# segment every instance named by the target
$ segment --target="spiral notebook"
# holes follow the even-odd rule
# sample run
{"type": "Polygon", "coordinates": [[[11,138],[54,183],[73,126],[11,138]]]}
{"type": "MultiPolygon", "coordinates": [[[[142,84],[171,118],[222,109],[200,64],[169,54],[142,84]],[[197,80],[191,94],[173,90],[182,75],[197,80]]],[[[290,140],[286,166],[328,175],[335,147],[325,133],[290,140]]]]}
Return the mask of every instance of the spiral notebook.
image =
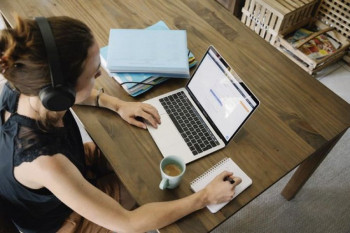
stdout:
{"type": "MultiPolygon", "coordinates": [[[[200,176],[193,180],[190,184],[191,188],[194,192],[198,192],[202,189],[209,183],[218,175],[225,170],[234,173],[234,176],[240,177],[243,181],[238,185],[237,185],[235,189],[235,193],[232,199],[233,199],[237,196],[252,184],[251,178],[247,176],[231,158],[225,158],[219,162],[204,173],[200,176]]],[[[229,201],[228,202],[217,204],[208,205],[207,208],[211,211],[209,212],[215,213],[225,206],[229,201]]]]}

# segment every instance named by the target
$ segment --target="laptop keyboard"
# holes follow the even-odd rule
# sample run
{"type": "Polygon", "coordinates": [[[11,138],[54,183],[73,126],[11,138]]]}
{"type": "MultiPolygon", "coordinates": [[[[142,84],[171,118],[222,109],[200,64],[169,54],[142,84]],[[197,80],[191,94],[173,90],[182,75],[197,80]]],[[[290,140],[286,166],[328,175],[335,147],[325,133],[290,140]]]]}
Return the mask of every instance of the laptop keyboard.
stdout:
{"type": "Polygon", "coordinates": [[[219,143],[204,122],[195,109],[192,104],[188,99],[185,93],[182,91],[177,93],[176,93],[160,99],[160,102],[168,114],[183,138],[192,152],[193,155],[196,155],[202,152],[219,145],[219,143]]]}

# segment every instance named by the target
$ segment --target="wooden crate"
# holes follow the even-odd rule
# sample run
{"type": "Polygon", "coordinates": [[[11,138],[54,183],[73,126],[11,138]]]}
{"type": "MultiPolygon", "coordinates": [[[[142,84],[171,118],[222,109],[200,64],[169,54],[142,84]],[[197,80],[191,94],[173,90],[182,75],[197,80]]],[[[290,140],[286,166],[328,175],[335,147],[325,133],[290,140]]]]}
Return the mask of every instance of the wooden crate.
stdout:
{"type": "Polygon", "coordinates": [[[286,34],[309,23],[313,16],[319,0],[246,0],[245,5],[242,10],[242,16],[241,21],[267,41],[274,45],[277,39],[278,33],[286,34]]]}
{"type": "MultiPolygon", "coordinates": [[[[345,56],[347,56],[350,45],[350,4],[349,0],[322,0],[317,9],[315,18],[310,21],[310,25],[315,25],[319,28],[320,32],[322,31],[341,44],[337,51],[321,59],[317,60],[312,59],[300,51],[299,48],[302,44],[312,37],[311,36],[302,41],[293,45],[288,43],[285,38],[287,34],[280,33],[277,40],[276,45],[284,54],[305,70],[311,74],[315,74],[316,73],[325,67],[337,61],[345,56]]],[[[315,33],[314,32],[313,37],[317,35],[322,33],[315,33]]]]}
{"type": "Polygon", "coordinates": [[[325,24],[335,28],[337,31],[350,40],[350,1],[348,0],[322,0],[317,12],[317,18],[325,24]]]}
{"type": "MultiPolygon", "coordinates": [[[[319,7],[317,14],[318,15],[318,19],[322,21],[322,22],[335,28],[337,31],[350,40],[350,1],[348,0],[343,0],[339,1],[333,0],[323,0],[319,7]]],[[[346,63],[350,65],[350,51],[348,51],[348,52],[343,58],[343,59],[346,63]]]]}
{"type": "Polygon", "coordinates": [[[325,67],[337,61],[343,57],[347,52],[348,47],[349,48],[350,44],[349,40],[344,36],[340,33],[335,30],[335,28],[330,27],[320,21],[316,21],[315,24],[319,29],[321,31],[318,33],[313,33],[313,38],[320,34],[322,31],[327,34],[335,40],[341,44],[341,45],[335,52],[317,60],[312,59],[298,49],[305,42],[312,38],[312,35],[299,43],[293,45],[288,42],[283,36],[280,36],[278,44],[279,46],[278,48],[288,57],[310,74],[314,74],[325,67]]]}

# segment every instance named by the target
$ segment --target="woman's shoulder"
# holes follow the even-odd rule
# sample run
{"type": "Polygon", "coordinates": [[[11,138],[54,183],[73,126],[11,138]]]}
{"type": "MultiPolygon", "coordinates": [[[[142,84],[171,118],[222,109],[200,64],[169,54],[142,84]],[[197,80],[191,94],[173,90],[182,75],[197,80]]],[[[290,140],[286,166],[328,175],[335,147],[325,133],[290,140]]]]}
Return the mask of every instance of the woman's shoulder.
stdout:
{"type": "Polygon", "coordinates": [[[22,165],[30,166],[31,168],[35,168],[36,171],[57,171],[64,170],[65,166],[67,169],[67,165],[72,163],[71,162],[64,154],[60,153],[55,153],[57,154],[52,154],[48,155],[44,154],[40,155],[36,160],[31,163],[26,163],[22,165]]]}
{"type": "Polygon", "coordinates": [[[16,167],[14,171],[16,179],[22,184],[32,189],[37,189],[41,188],[46,187],[49,182],[52,186],[57,181],[56,177],[62,177],[66,176],[67,172],[72,165],[69,159],[65,158],[67,157],[62,154],[58,153],[53,155],[47,156],[49,155],[41,155],[37,159],[30,163],[24,163],[17,167],[16,167]]]}

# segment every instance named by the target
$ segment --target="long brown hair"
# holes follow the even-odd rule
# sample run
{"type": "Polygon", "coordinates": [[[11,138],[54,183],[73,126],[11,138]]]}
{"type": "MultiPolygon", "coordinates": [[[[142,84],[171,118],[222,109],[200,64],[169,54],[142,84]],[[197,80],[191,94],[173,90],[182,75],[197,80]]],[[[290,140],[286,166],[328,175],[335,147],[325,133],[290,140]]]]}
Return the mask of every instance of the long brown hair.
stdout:
{"type": "MultiPolygon", "coordinates": [[[[29,96],[37,96],[41,88],[51,83],[46,53],[41,34],[36,22],[31,19],[23,19],[16,15],[16,26],[13,28],[5,29],[0,31],[0,71],[4,76],[19,92],[29,96]]],[[[87,57],[88,49],[94,44],[94,39],[91,30],[81,21],[69,17],[61,16],[59,17],[49,17],[48,20],[54,36],[60,59],[63,76],[65,77],[65,84],[75,88],[78,77],[82,74],[84,63],[87,57]]],[[[45,126],[49,122],[41,121],[45,126]]]]}

